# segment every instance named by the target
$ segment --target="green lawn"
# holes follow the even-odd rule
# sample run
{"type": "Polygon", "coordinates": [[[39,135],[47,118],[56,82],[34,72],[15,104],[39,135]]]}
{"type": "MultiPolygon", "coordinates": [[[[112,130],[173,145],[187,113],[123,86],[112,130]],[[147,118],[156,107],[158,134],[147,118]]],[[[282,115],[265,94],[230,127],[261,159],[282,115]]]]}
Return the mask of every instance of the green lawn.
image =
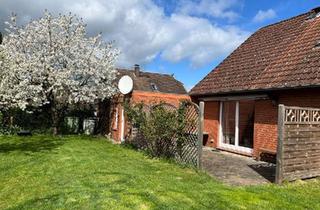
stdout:
{"type": "Polygon", "coordinates": [[[62,138],[45,136],[25,137],[0,137],[0,209],[320,209],[320,180],[314,180],[289,184],[283,186],[269,185],[254,187],[230,187],[214,180],[205,174],[188,168],[183,168],[177,165],[160,160],[151,159],[136,151],[116,145],[112,145],[102,138],[96,138],[72,136],[62,138]]]}

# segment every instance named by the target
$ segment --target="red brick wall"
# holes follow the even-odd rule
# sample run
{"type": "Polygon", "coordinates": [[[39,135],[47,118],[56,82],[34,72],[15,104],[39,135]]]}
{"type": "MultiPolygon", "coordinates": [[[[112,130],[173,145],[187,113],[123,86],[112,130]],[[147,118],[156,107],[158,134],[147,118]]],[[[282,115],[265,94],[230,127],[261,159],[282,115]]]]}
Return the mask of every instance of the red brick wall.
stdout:
{"type": "Polygon", "coordinates": [[[131,101],[134,103],[144,102],[145,104],[149,104],[163,102],[174,105],[174,106],[178,107],[181,100],[190,100],[190,98],[188,95],[180,94],[163,93],[157,92],[152,92],[138,91],[134,91],[132,94],[132,96],[131,101]]]}
{"type": "MultiPolygon", "coordinates": [[[[294,90],[273,92],[271,95],[275,100],[259,100],[255,101],[255,108],[254,137],[253,148],[254,146],[253,156],[258,157],[261,148],[266,149],[276,152],[277,146],[277,126],[278,104],[283,104],[289,106],[312,107],[316,108],[320,108],[320,88],[316,89],[302,90],[294,90]]],[[[209,134],[208,140],[206,146],[218,147],[219,120],[219,102],[205,102],[204,123],[204,131],[209,134]]]]}
{"type": "Polygon", "coordinates": [[[258,100],[255,104],[255,109],[254,136],[253,149],[254,147],[253,156],[258,157],[261,148],[267,149],[269,150],[276,151],[277,145],[277,105],[273,104],[271,100],[258,100]]]}
{"type": "Polygon", "coordinates": [[[309,107],[320,108],[320,89],[306,89],[304,90],[297,90],[279,91],[274,93],[273,96],[277,99],[277,103],[272,104],[272,100],[266,100],[256,101],[255,119],[254,132],[254,156],[258,157],[260,149],[262,148],[274,151],[275,152],[277,148],[277,128],[278,108],[278,104],[283,104],[287,106],[292,106],[309,107]]]}
{"type": "Polygon", "coordinates": [[[219,106],[220,106],[219,102],[205,102],[204,109],[204,132],[208,133],[208,137],[206,142],[206,146],[218,147],[219,125],[219,106]]]}

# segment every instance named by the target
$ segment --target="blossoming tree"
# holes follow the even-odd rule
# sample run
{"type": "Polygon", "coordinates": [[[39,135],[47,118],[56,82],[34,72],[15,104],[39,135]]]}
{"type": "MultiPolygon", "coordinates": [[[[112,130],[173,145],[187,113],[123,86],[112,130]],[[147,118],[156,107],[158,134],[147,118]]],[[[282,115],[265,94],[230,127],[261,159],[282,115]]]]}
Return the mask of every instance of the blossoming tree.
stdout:
{"type": "Polygon", "coordinates": [[[11,23],[7,22],[8,28],[6,29],[7,33],[3,38],[3,43],[0,47],[3,58],[0,64],[0,102],[2,107],[17,107],[24,109],[28,106],[36,106],[38,107],[46,105],[50,107],[53,126],[53,133],[57,134],[59,125],[63,117],[63,113],[70,105],[82,103],[93,103],[99,99],[105,99],[110,97],[115,93],[116,89],[113,84],[116,75],[115,64],[119,51],[113,47],[112,43],[104,43],[100,34],[93,37],[88,37],[85,30],[86,26],[81,19],[76,16],[71,14],[65,15],[53,16],[46,11],[44,16],[21,27],[17,25],[15,14],[11,18],[11,23]]]}

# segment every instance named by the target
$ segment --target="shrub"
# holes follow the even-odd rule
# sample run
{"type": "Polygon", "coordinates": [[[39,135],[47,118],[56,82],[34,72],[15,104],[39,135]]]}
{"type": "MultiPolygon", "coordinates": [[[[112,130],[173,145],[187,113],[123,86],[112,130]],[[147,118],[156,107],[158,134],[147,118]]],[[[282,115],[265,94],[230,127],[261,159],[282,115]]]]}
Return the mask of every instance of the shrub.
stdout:
{"type": "Polygon", "coordinates": [[[0,129],[0,135],[14,135],[21,130],[21,127],[17,126],[18,125],[14,125],[9,127],[1,126],[0,129]]]}
{"type": "Polygon", "coordinates": [[[28,109],[24,110],[23,110],[16,108],[6,109],[1,111],[1,127],[2,133],[9,134],[16,134],[18,131],[23,130],[29,130],[33,132],[31,133],[48,133],[51,127],[51,123],[48,112],[45,108],[41,109],[36,109],[32,107],[28,107],[28,109]]]}
{"type": "MultiPolygon", "coordinates": [[[[21,130],[29,130],[35,134],[48,134],[52,133],[52,123],[50,115],[50,109],[45,106],[41,107],[27,107],[25,111],[18,108],[13,108],[1,110],[0,115],[0,134],[6,134],[4,135],[15,134],[21,130]]],[[[86,107],[82,106],[83,107],[73,107],[67,110],[65,114],[66,118],[65,120],[66,122],[68,117],[78,118],[78,125],[77,125],[73,125],[73,128],[71,130],[66,124],[68,123],[61,123],[59,128],[62,134],[68,134],[83,133],[82,128],[83,118],[94,117],[94,110],[91,106],[86,107]],[[75,126],[78,128],[75,130],[75,126]]]]}
{"type": "Polygon", "coordinates": [[[149,107],[142,103],[132,105],[126,103],[125,107],[126,113],[128,118],[132,124],[138,131],[137,135],[132,137],[131,142],[137,147],[146,150],[151,156],[159,157],[172,158],[182,153],[182,148],[183,144],[186,139],[186,135],[189,135],[185,131],[186,124],[191,122],[185,118],[186,112],[186,103],[181,103],[180,107],[176,109],[168,108],[168,105],[164,103],[157,104],[153,104],[153,106],[149,107]]]}
{"type": "Polygon", "coordinates": [[[2,112],[0,112],[0,135],[13,135],[17,133],[17,132],[21,130],[21,127],[16,125],[6,125],[4,122],[4,116],[2,112]]]}

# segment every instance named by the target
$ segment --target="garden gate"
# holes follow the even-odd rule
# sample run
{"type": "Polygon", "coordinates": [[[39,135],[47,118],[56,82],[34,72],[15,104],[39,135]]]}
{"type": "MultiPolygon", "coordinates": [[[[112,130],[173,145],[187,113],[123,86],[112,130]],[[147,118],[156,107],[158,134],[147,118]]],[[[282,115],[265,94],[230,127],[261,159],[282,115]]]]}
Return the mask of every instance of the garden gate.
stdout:
{"type": "Polygon", "coordinates": [[[298,179],[312,178],[313,177],[320,176],[320,109],[312,108],[292,107],[281,105],[279,105],[278,122],[278,138],[277,159],[276,182],[280,183],[284,181],[292,181],[298,179]]]}

